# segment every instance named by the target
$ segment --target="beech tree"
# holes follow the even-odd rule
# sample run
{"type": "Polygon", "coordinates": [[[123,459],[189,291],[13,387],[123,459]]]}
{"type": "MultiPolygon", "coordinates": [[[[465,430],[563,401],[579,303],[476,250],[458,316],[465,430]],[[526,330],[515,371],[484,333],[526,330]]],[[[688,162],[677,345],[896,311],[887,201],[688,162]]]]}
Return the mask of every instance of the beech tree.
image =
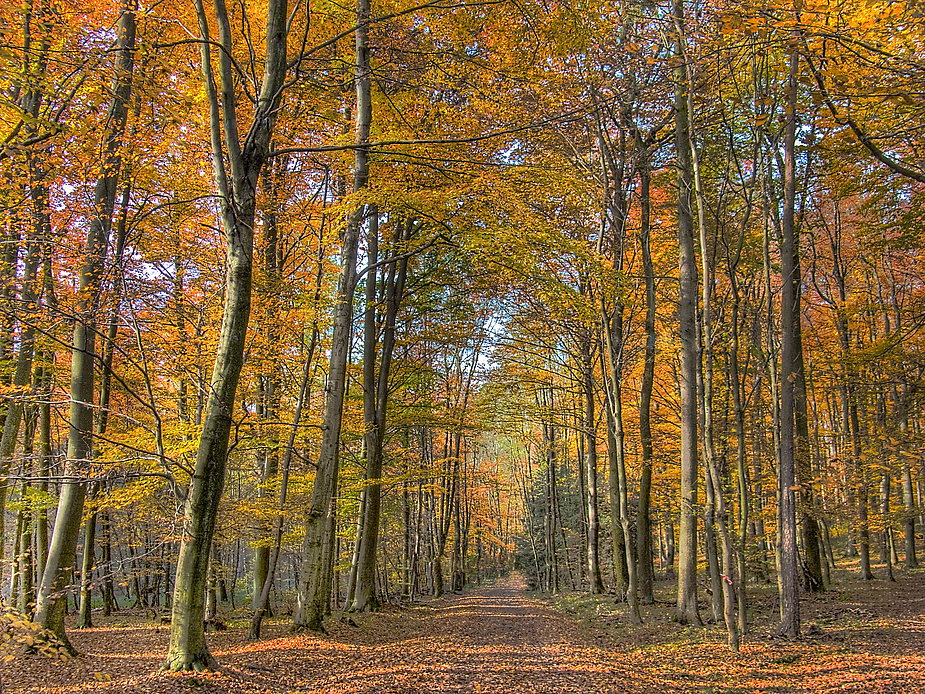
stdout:
{"type": "Polygon", "coordinates": [[[213,11],[218,30],[218,81],[213,71],[213,49],[208,15],[202,0],[197,0],[196,9],[200,32],[202,71],[209,108],[213,167],[226,245],[224,309],[216,356],[209,385],[202,430],[192,477],[186,494],[184,534],[177,562],[169,649],[165,668],[173,670],[199,670],[214,664],[204,639],[204,598],[217,511],[223,488],[229,440],[251,306],[254,228],[256,216],[258,180],[266,162],[282,96],[287,65],[288,3],[284,0],[272,0],[267,7],[264,72],[248,132],[241,141],[233,60],[233,40],[228,10],[221,0],[214,3],[213,11]]]}
{"type": "Polygon", "coordinates": [[[107,118],[108,126],[104,136],[104,158],[94,192],[93,211],[86,242],[85,258],[80,273],[80,297],[72,344],[69,425],[67,451],[69,479],[62,487],[53,531],[38,592],[34,619],[66,643],[65,626],[66,589],[76,562],[75,553],[87,487],[84,477],[90,469],[94,426],[94,371],[96,355],[97,312],[101,293],[100,281],[104,268],[121,170],[123,141],[131,97],[136,45],[136,7],[132,1],[122,5],[118,23],[119,39],[111,101],[107,118]]]}

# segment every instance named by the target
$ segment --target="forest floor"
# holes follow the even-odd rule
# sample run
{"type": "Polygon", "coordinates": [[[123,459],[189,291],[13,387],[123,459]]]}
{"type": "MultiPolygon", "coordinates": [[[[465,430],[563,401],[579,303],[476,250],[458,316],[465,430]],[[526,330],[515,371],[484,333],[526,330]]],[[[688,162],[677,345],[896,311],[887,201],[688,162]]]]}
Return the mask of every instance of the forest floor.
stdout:
{"type": "Polygon", "coordinates": [[[93,629],[72,632],[72,642],[84,655],[64,662],[25,656],[0,665],[1,693],[132,693],[191,692],[225,693],[408,694],[475,692],[497,694],[645,692],[925,692],[925,572],[901,576],[898,583],[841,580],[835,590],[803,601],[804,625],[817,624],[816,635],[792,642],[769,639],[773,602],[773,588],[754,590],[756,624],[739,655],[731,654],[725,647],[723,630],[716,626],[682,627],[670,621],[671,607],[668,603],[645,607],[646,625],[630,626],[611,596],[564,595],[552,600],[525,591],[516,578],[412,607],[356,616],[359,628],[333,620],[328,636],[289,635],[284,624],[271,624],[260,643],[245,643],[245,622],[233,622],[230,630],[209,635],[210,648],[220,664],[220,672],[189,675],[157,672],[166,651],[168,628],[120,615],[93,629]]]}

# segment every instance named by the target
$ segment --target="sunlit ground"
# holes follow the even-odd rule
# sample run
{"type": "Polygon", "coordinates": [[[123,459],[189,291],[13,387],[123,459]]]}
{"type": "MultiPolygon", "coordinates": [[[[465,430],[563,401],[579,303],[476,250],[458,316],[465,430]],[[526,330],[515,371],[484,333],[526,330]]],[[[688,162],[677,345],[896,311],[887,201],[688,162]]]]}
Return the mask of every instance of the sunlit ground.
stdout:
{"type": "Polygon", "coordinates": [[[549,603],[512,585],[501,585],[429,603],[429,607],[358,616],[360,629],[332,621],[330,636],[291,635],[283,623],[269,625],[265,641],[246,644],[244,621],[209,637],[212,651],[221,664],[220,672],[194,675],[157,673],[167,647],[168,626],[139,623],[127,627],[125,614],[115,623],[72,634],[74,643],[85,655],[62,664],[29,656],[0,667],[4,692],[56,693],[97,692],[233,692],[252,693],[315,692],[319,694],[459,692],[528,693],[667,692],[925,692],[925,659],[920,650],[925,638],[925,574],[901,575],[899,583],[842,581],[833,591],[803,603],[804,622],[817,624],[821,633],[799,642],[771,641],[767,636],[774,607],[773,587],[752,589],[754,627],[739,655],[728,653],[721,627],[683,628],[671,621],[670,588],[665,585],[665,604],[645,608],[646,625],[632,628],[612,596],[562,595],[549,603]]]}

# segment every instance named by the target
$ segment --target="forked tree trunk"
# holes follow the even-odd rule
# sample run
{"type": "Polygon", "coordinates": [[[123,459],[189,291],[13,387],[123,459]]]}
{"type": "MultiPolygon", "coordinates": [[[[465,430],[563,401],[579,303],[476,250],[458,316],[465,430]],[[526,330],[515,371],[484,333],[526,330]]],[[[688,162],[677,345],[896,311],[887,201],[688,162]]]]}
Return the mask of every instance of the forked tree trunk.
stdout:
{"type": "Polygon", "coordinates": [[[223,0],[217,0],[214,7],[218,30],[221,102],[212,73],[208,18],[201,0],[195,0],[201,37],[202,69],[210,111],[213,163],[220,200],[226,251],[224,310],[194,471],[186,496],[184,530],[176,571],[169,651],[164,667],[170,670],[202,670],[214,664],[204,638],[204,601],[210,555],[219,501],[223,490],[228,444],[250,313],[252,278],[252,261],[257,181],[267,158],[281,96],[286,68],[287,0],[270,0],[267,11],[265,69],[252,124],[242,146],[238,131],[232,53],[232,30],[223,0]]]}

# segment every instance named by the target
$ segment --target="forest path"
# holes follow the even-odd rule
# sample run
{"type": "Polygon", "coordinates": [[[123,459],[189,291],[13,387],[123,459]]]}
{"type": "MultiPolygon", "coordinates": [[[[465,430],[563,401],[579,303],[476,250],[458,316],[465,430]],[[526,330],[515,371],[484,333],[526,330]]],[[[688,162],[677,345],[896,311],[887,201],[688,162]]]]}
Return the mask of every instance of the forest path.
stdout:
{"type": "Polygon", "coordinates": [[[76,692],[138,693],[187,692],[270,694],[305,692],[316,694],[440,694],[445,693],[526,694],[664,692],[665,679],[649,678],[617,652],[597,647],[573,620],[527,594],[519,576],[458,595],[451,595],[409,608],[355,616],[360,628],[332,620],[328,636],[292,635],[285,625],[269,625],[264,641],[245,644],[240,627],[209,636],[210,647],[220,666],[219,673],[182,674],[156,672],[166,651],[168,627],[114,625],[72,632],[73,643],[84,655],[65,664],[31,658],[31,667],[13,663],[2,677],[3,692],[55,693],[76,692]]]}
{"type": "MultiPolygon", "coordinates": [[[[770,641],[759,633],[751,636],[739,656],[725,650],[721,628],[683,629],[670,621],[670,606],[653,607],[644,627],[628,627],[616,613],[582,622],[560,612],[532,594],[516,578],[412,607],[356,616],[359,628],[332,620],[328,636],[292,635],[284,623],[269,624],[264,641],[246,643],[243,623],[209,637],[210,648],[220,664],[219,672],[191,674],[157,672],[166,652],[169,627],[115,614],[106,625],[70,633],[82,656],[63,663],[35,657],[0,663],[0,692],[22,694],[156,694],[200,692],[210,694],[471,694],[601,694],[665,692],[735,693],[925,692],[925,656],[920,651],[925,632],[925,571],[893,584],[883,581],[851,584],[853,595],[863,594],[861,601],[833,591],[805,603],[807,616],[824,624],[824,635],[799,642],[770,641]]],[[[601,596],[599,607],[612,606],[612,598],[601,596]]]]}
{"type": "Polygon", "coordinates": [[[499,585],[447,598],[415,612],[425,612],[403,626],[403,638],[376,647],[373,656],[359,672],[350,669],[334,676],[335,681],[320,691],[341,692],[568,692],[626,691],[614,682],[609,668],[602,662],[601,653],[576,633],[575,624],[544,603],[525,595],[522,581],[515,578],[502,581],[499,585]]]}

